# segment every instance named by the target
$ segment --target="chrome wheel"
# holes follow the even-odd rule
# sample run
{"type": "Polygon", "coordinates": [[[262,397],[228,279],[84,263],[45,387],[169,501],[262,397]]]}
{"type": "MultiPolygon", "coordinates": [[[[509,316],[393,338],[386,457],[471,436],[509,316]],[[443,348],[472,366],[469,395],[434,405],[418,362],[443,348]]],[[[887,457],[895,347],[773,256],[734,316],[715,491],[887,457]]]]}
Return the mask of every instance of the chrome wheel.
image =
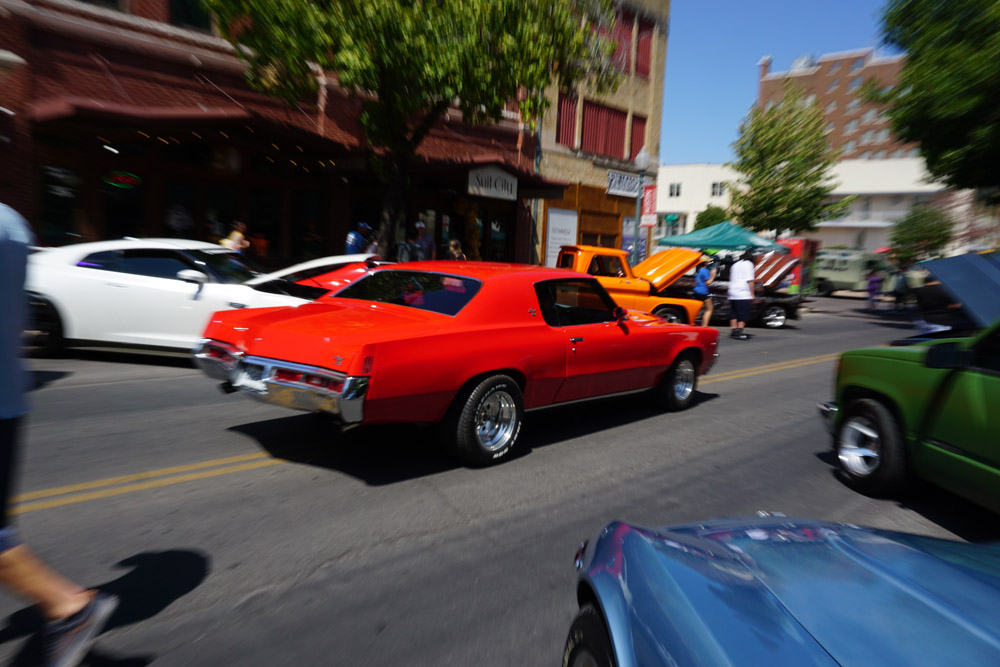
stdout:
{"type": "Polygon", "coordinates": [[[481,402],[475,417],[475,426],[477,439],[484,448],[490,451],[495,451],[504,447],[515,431],[517,426],[517,409],[513,398],[507,392],[498,390],[491,394],[481,402]]]}
{"type": "Polygon", "coordinates": [[[850,473],[859,477],[865,477],[873,473],[879,467],[881,451],[881,438],[873,423],[865,417],[857,416],[850,418],[843,424],[838,445],[838,457],[843,468],[850,473]]]}
{"type": "Polygon", "coordinates": [[[763,324],[768,328],[780,328],[784,326],[787,318],[784,308],[777,306],[770,306],[765,312],[762,317],[763,324]]]}
{"type": "Polygon", "coordinates": [[[672,391],[675,398],[678,403],[682,403],[690,397],[694,390],[696,375],[695,369],[691,360],[686,358],[678,361],[673,377],[672,391]]]}

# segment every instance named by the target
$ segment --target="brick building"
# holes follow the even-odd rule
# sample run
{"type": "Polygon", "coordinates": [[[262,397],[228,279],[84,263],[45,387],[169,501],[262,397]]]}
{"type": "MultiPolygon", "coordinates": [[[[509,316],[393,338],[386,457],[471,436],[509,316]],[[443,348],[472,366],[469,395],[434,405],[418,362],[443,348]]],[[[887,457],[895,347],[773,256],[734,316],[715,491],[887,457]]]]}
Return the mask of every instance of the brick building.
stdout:
{"type": "MultiPolygon", "coordinates": [[[[617,19],[613,34],[619,45],[614,60],[622,75],[621,85],[613,93],[598,95],[582,86],[574,91],[560,91],[554,85],[550,91],[551,109],[542,121],[540,133],[541,149],[540,174],[570,183],[562,200],[547,200],[539,220],[538,254],[552,263],[560,243],[582,243],[612,247],[623,247],[623,223],[635,215],[636,194],[614,194],[624,192],[620,185],[629,181],[638,187],[637,170],[632,160],[644,146],[651,159],[646,175],[648,182],[656,182],[670,0],[628,0],[617,6],[617,19]]],[[[624,234],[631,235],[631,223],[624,234]]]]}
{"type": "MultiPolygon", "coordinates": [[[[270,255],[279,260],[298,259],[307,253],[307,239],[320,235],[324,255],[343,252],[345,233],[359,220],[375,220],[382,192],[358,118],[359,102],[345,95],[332,78],[324,77],[318,97],[292,108],[248,89],[243,78],[244,67],[227,42],[213,33],[211,21],[195,0],[0,0],[0,69],[7,73],[0,90],[0,199],[22,212],[32,223],[41,242],[52,245],[123,236],[175,236],[212,240],[238,219],[266,237],[270,255]]],[[[528,199],[562,195],[560,184],[535,175],[535,138],[513,119],[489,127],[470,127],[454,110],[428,134],[414,165],[407,221],[423,220],[441,248],[453,236],[462,240],[471,258],[529,261],[534,230],[528,199]]]]}
{"type": "Polygon", "coordinates": [[[781,99],[785,80],[792,81],[803,90],[807,100],[815,102],[823,112],[830,145],[842,150],[842,159],[878,159],[912,157],[920,154],[916,144],[899,142],[893,135],[886,117],[879,106],[865,102],[860,95],[862,84],[870,80],[883,88],[897,85],[906,56],[878,57],[872,48],[826,54],[816,58],[805,56],[796,59],[788,71],[770,72],[771,56],[765,56],[760,62],[758,103],[766,108],[781,99]]]}

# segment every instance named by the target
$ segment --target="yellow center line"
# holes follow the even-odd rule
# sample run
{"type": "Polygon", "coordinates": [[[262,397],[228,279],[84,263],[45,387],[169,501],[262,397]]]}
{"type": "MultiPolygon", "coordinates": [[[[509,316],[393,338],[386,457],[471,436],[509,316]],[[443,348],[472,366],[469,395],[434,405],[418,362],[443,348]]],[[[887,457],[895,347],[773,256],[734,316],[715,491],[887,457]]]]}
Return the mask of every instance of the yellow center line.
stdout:
{"type": "Polygon", "coordinates": [[[256,453],[236,456],[165,468],[134,474],[98,480],[25,493],[13,498],[13,503],[20,503],[37,499],[69,494],[107,486],[111,486],[202,469],[265,458],[269,456],[265,451],[256,453]]]}
{"type": "Polygon", "coordinates": [[[11,514],[18,514],[57,507],[162,487],[189,481],[203,479],[285,463],[285,459],[266,459],[259,461],[171,477],[164,478],[123,486],[119,486],[81,494],[25,503],[16,506],[11,510],[11,514]]]}
{"type": "MultiPolygon", "coordinates": [[[[272,457],[266,451],[247,454],[152,470],[135,474],[119,476],[25,493],[14,498],[12,502],[17,503],[11,510],[11,514],[20,514],[101,499],[193,481],[262,468],[287,462],[286,460],[272,457]]],[[[839,352],[731,371],[700,380],[701,385],[792,369],[832,361],[840,357],[839,352]]]]}

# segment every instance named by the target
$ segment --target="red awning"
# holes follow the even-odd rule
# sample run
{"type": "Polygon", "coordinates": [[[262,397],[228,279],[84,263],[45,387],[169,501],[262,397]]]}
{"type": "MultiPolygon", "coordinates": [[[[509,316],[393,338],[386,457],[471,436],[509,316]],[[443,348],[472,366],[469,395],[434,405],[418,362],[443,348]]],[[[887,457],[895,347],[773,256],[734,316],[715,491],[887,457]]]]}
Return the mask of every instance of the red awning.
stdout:
{"type": "Polygon", "coordinates": [[[43,100],[29,105],[27,113],[28,118],[36,122],[45,122],[75,118],[82,118],[122,122],[137,121],[189,121],[194,122],[227,120],[238,121],[251,119],[253,114],[238,107],[209,108],[191,107],[161,107],[115,104],[92,99],[68,97],[60,97],[43,100]]]}

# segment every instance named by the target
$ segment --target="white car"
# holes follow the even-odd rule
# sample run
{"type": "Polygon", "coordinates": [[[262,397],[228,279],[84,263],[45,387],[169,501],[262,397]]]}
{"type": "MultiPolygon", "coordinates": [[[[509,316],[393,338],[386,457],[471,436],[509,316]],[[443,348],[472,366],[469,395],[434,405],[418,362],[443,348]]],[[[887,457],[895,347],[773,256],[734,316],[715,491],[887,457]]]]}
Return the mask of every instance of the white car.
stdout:
{"type": "Polygon", "coordinates": [[[198,340],[214,311],[248,307],[297,306],[324,295],[325,289],[295,283],[296,269],[321,273],[352,262],[363,261],[370,255],[330,257],[312,261],[271,274],[259,274],[240,254],[215,244],[181,239],[126,239],[79,244],[39,250],[29,257],[26,289],[31,299],[36,340],[40,346],[52,349],[65,345],[134,346],[190,350],[198,340]]]}

